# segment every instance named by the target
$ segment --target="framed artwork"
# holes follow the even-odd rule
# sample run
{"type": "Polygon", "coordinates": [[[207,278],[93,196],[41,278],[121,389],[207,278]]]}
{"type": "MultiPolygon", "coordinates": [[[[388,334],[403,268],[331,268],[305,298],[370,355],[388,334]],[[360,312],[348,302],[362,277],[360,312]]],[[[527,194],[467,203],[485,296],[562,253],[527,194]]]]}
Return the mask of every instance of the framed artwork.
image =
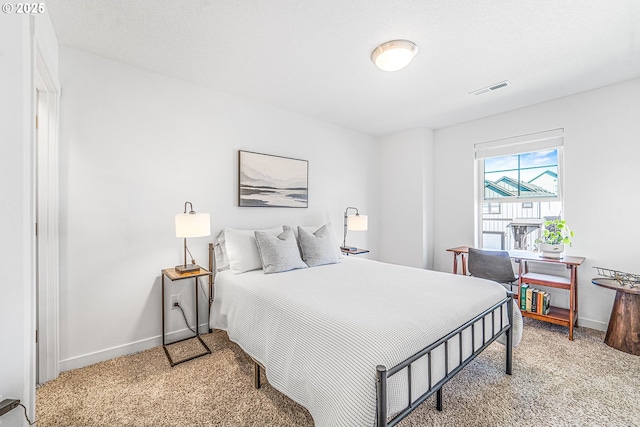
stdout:
{"type": "Polygon", "coordinates": [[[239,207],[283,207],[308,208],[308,161],[239,150],[239,207]]]}

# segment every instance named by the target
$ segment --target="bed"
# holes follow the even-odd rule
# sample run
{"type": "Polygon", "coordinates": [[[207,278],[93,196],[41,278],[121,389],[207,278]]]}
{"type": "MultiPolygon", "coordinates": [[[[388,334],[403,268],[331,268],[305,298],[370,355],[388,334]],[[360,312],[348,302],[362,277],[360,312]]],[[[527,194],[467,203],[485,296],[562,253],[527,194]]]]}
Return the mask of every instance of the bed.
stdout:
{"type": "MultiPolygon", "coordinates": [[[[519,310],[513,310],[513,298],[502,285],[486,280],[350,257],[338,258],[338,261],[266,275],[262,268],[239,272],[218,267],[211,309],[210,328],[226,330],[230,339],[265,369],[267,379],[272,386],[308,409],[316,426],[393,426],[435,392],[438,409],[442,407],[442,386],[486,347],[499,337],[505,345],[506,373],[511,374],[512,347],[519,334],[511,325],[521,321],[519,310]]],[[[226,250],[232,249],[227,238],[226,250]]]]}

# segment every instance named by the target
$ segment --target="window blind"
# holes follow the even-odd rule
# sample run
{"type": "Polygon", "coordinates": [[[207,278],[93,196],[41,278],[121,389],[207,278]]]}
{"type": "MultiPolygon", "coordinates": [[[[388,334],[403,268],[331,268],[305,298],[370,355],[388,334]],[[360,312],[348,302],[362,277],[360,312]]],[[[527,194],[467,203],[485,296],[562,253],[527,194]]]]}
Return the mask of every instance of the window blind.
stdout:
{"type": "Polygon", "coordinates": [[[563,139],[564,128],[547,131],[490,141],[474,144],[475,158],[480,159],[538,151],[562,147],[564,142],[563,139]]]}

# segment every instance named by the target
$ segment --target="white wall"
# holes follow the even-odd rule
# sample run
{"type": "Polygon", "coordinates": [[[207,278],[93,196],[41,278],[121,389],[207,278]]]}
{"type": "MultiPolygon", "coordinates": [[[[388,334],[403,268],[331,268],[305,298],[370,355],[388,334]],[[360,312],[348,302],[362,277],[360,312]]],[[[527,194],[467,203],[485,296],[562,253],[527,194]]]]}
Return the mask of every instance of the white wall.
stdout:
{"type": "Polygon", "coordinates": [[[433,130],[426,128],[417,128],[382,137],[379,144],[380,155],[379,159],[380,203],[379,213],[380,253],[379,260],[386,262],[424,268],[431,268],[433,261],[432,241],[433,217],[433,154],[434,150],[433,130]]]}
{"type": "MultiPolygon", "coordinates": [[[[16,398],[30,402],[29,374],[31,361],[31,351],[29,339],[35,329],[31,307],[33,295],[33,277],[31,269],[32,245],[28,230],[29,221],[32,216],[31,196],[30,135],[26,128],[31,108],[27,91],[29,83],[30,52],[28,32],[29,26],[28,20],[0,15],[0,67],[2,74],[0,81],[0,105],[2,117],[0,121],[0,169],[2,176],[0,183],[0,210],[2,217],[0,224],[0,234],[3,242],[0,254],[0,266],[3,272],[2,281],[2,297],[0,301],[0,340],[2,347],[0,365],[0,393],[3,399],[16,398]]],[[[21,413],[15,410],[2,417],[1,421],[14,425],[21,425],[21,413]]]]}
{"type": "Polygon", "coordinates": [[[579,325],[605,330],[615,292],[592,285],[590,280],[597,275],[593,265],[635,273],[640,273],[637,255],[637,243],[640,239],[640,229],[636,226],[640,202],[636,187],[640,181],[638,162],[640,155],[640,78],[622,83],[473,121],[435,130],[435,222],[437,226],[435,236],[435,269],[443,271],[451,271],[452,255],[444,250],[450,247],[474,244],[474,143],[564,127],[564,152],[565,180],[564,215],[576,235],[573,245],[566,254],[586,257],[586,261],[579,269],[579,325]]]}
{"type": "MultiPolygon", "coordinates": [[[[35,112],[34,55],[39,48],[47,67],[57,75],[57,42],[46,14],[37,18],[28,16],[2,13],[0,17],[0,104],[0,185],[0,210],[2,217],[0,224],[0,233],[2,244],[0,248],[0,268],[3,273],[0,283],[0,344],[0,399],[17,398],[27,407],[29,416],[33,419],[35,404],[35,243],[34,227],[35,221],[34,161],[35,157],[35,112]]],[[[4,415],[0,421],[10,426],[27,425],[21,408],[4,415]]]]}
{"type": "MultiPolygon", "coordinates": [[[[177,265],[182,259],[182,241],[174,236],[173,215],[182,212],[185,201],[191,201],[196,211],[211,213],[213,231],[228,227],[257,228],[283,224],[320,224],[332,220],[337,235],[342,237],[342,216],[346,206],[356,206],[369,215],[370,231],[349,237],[349,242],[372,250],[371,257],[376,257],[377,153],[373,137],[269,107],[68,48],[60,50],[61,107],[60,162],[61,171],[61,258],[60,275],[61,369],[66,370],[159,344],[161,331],[160,269],[177,265]],[[238,149],[309,160],[309,209],[237,207],[238,149]]],[[[183,281],[174,283],[167,295],[181,292],[188,318],[192,318],[192,282],[183,281]]],[[[189,240],[190,248],[200,265],[207,265],[206,247],[213,237],[189,240]]],[[[168,312],[171,332],[184,329],[184,323],[177,310],[168,312]]],[[[206,324],[206,302],[201,298],[201,322],[206,324]]]]}

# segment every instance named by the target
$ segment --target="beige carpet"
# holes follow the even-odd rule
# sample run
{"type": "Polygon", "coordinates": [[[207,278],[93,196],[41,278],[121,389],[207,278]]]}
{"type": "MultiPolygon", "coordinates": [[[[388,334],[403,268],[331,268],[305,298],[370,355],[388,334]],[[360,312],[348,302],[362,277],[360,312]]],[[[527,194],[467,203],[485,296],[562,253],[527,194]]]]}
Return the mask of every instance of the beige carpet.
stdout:
{"type": "MultiPolygon", "coordinates": [[[[567,340],[567,329],[525,318],[524,335],[520,346],[514,350],[513,376],[504,375],[504,346],[495,343],[444,387],[444,411],[437,412],[433,396],[400,425],[409,426],[640,426],[640,358],[610,348],[603,343],[603,333],[578,327],[573,342],[567,340]]],[[[313,426],[313,421],[306,410],[266,384],[259,390],[253,389],[253,371],[250,359],[220,331],[203,336],[214,353],[170,368],[161,346],[137,354],[121,357],[84,368],[63,373],[59,378],[39,387],[37,391],[37,426],[313,426]]],[[[178,348],[173,348],[172,356],[180,357],[178,348]]]]}

